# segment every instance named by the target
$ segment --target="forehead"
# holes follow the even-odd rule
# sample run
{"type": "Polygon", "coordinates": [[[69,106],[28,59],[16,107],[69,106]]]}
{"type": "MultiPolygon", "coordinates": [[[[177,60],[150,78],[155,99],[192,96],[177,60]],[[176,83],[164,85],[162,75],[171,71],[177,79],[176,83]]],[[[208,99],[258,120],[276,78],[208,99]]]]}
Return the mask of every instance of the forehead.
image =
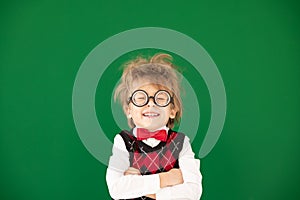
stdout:
{"type": "Polygon", "coordinates": [[[148,85],[144,85],[139,88],[140,89],[146,91],[146,92],[152,94],[150,93],[154,93],[158,91],[159,90],[166,90],[166,88],[162,86],[159,85],[149,84],[148,85]]]}
{"type": "Polygon", "coordinates": [[[136,90],[143,90],[150,94],[153,93],[153,94],[159,90],[166,90],[170,92],[170,89],[166,86],[160,84],[149,82],[145,82],[139,81],[138,84],[135,80],[133,84],[132,87],[133,85],[131,92],[134,92],[136,90]]]}

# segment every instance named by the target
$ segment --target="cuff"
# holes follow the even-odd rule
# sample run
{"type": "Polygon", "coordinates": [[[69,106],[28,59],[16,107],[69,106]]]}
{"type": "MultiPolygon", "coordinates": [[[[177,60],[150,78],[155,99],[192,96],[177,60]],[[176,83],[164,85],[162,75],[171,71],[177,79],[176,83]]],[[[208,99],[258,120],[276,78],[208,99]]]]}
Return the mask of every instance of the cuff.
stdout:
{"type": "Polygon", "coordinates": [[[148,188],[146,188],[144,189],[150,193],[147,194],[154,194],[158,191],[160,190],[160,181],[159,174],[155,174],[151,175],[145,175],[144,174],[143,179],[147,184],[144,185],[148,188]]]}
{"type": "Polygon", "coordinates": [[[156,194],[156,200],[170,200],[171,195],[172,197],[171,190],[169,187],[165,187],[167,188],[160,189],[156,194]]]}

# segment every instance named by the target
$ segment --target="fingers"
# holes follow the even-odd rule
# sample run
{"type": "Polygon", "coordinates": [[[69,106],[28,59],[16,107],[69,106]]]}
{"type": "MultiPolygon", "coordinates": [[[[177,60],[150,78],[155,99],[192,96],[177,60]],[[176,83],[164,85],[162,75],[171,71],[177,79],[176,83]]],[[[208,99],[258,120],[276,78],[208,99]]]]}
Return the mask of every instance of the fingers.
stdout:
{"type": "Polygon", "coordinates": [[[180,169],[178,169],[174,168],[169,171],[169,172],[172,176],[181,177],[182,177],[182,174],[180,169]]]}
{"type": "Polygon", "coordinates": [[[146,197],[154,199],[156,199],[156,194],[148,194],[150,195],[146,195],[146,197]]]}
{"type": "Polygon", "coordinates": [[[174,186],[173,185],[181,184],[183,183],[183,179],[182,174],[180,169],[172,169],[167,173],[169,173],[169,177],[170,185],[174,186]]]}
{"type": "Polygon", "coordinates": [[[131,167],[129,167],[124,173],[124,175],[141,175],[140,171],[138,169],[131,167]]]}

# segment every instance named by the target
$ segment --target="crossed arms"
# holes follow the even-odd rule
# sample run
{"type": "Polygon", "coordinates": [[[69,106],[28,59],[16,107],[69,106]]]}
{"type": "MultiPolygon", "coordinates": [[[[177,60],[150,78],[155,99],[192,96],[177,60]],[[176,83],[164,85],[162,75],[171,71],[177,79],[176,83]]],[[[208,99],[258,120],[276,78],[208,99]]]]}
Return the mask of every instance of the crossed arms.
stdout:
{"type": "Polygon", "coordinates": [[[180,169],[173,169],[167,172],[163,172],[158,174],[147,175],[141,176],[139,170],[130,167],[129,158],[129,154],[126,148],[123,140],[120,135],[116,135],[114,140],[113,153],[110,159],[108,169],[107,168],[106,180],[111,197],[115,199],[121,199],[134,198],[143,196],[147,196],[158,200],[162,199],[167,200],[184,199],[199,200],[202,192],[202,187],[201,183],[202,177],[200,173],[200,161],[194,158],[194,154],[191,147],[188,137],[185,137],[183,147],[178,159],[180,169]]]}

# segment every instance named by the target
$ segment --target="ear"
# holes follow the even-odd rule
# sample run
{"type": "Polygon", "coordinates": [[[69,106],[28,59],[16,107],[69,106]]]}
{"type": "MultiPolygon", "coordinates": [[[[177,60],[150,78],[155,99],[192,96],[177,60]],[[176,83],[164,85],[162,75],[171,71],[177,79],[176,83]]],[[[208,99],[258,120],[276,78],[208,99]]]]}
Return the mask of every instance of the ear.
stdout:
{"type": "Polygon", "coordinates": [[[128,107],[124,108],[125,113],[128,119],[132,118],[130,106],[126,106],[128,107]]]}
{"type": "Polygon", "coordinates": [[[175,109],[171,109],[170,112],[170,118],[173,119],[176,117],[177,110],[175,109]]]}

